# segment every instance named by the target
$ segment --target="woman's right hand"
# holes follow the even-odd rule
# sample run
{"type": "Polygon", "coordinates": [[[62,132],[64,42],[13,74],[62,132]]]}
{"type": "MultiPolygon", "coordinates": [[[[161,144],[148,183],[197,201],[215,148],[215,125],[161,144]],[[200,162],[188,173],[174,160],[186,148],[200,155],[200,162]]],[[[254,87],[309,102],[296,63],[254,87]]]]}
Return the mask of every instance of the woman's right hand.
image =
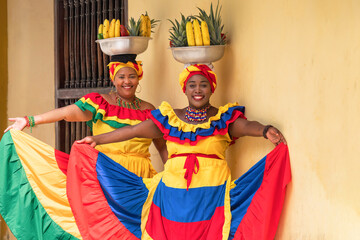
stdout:
{"type": "Polygon", "coordinates": [[[20,130],[20,131],[24,129],[26,127],[27,123],[26,119],[24,118],[18,117],[16,118],[11,118],[7,119],[11,122],[15,122],[13,124],[8,127],[4,130],[4,133],[11,129],[20,130]]]}
{"type": "Polygon", "coordinates": [[[92,147],[94,148],[97,144],[93,136],[88,136],[80,140],[75,141],[80,144],[88,144],[92,147]]]}

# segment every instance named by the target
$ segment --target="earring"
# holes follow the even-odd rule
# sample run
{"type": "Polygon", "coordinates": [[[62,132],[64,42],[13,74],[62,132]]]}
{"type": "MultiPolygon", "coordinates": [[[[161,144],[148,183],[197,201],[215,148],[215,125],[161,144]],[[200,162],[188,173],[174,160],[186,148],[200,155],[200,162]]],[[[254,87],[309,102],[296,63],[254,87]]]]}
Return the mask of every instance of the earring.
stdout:
{"type": "Polygon", "coordinates": [[[110,91],[110,95],[112,93],[116,93],[116,90],[114,85],[113,84],[110,91]]]}
{"type": "Polygon", "coordinates": [[[136,93],[140,93],[142,89],[141,85],[140,84],[139,82],[138,86],[140,86],[140,90],[138,90],[140,91],[136,90],[136,93]]]}

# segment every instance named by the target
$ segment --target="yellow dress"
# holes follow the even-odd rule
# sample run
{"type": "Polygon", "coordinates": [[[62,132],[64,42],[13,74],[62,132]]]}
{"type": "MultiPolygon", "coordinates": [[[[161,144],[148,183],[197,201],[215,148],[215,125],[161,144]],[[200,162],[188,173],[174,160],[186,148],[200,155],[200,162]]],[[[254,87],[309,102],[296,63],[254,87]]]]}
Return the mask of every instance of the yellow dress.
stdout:
{"type": "Polygon", "coordinates": [[[285,194],[285,188],[290,179],[290,172],[287,146],[280,144],[239,179],[231,181],[230,170],[225,159],[225,151],[233,141],[228,132],[229,125],[243,115],[243,108],[234,104],[228,104],[219,108],[218,113],[203,124],[195,125],[189,124],[179,119],[169,104],[165,102],[156,110],[152,110],[149,117],[162,132],[167,143],[169,158],[163,171],[150,178],[141,178],[119,165],[115,166],[110,158],[87,145],[81,144],[73,146],[77,153],[85,153],[86,157],[79,155],[70,156],[68,177],[73,184],[68,187],[68,194],[75,216],[79,216],[76,221],[82,235],[90,239],[100,239],[191,240],[274,239],[285,194]],[[100,195],[106,196],[100,201],[100,195]],[[86,171],[86,180],[83,176],[86,171]]]}
{"type": "MultiPolygon", "coordinates": [[[[81,98],[76,104],[82,111],[89,110],[93,115],[92,120],[88,122],[88,124],[92,130],[93,135],[97,135],[114,131],[115,129],[130,125],[135,125],[147,119],[150,111],[145,109],[145,111],[129,109],[109,104],[99,93],[90,93],[81,98]]],[[[115,161],[123,166],[130,171],[141,177],[152,177],[156,172],[151,163],[150,158],[149,147],[152,141],[151,139],[135,138],[127,141],[102,145],[96,146],[96,149],[105,154],[115,161]]]]}

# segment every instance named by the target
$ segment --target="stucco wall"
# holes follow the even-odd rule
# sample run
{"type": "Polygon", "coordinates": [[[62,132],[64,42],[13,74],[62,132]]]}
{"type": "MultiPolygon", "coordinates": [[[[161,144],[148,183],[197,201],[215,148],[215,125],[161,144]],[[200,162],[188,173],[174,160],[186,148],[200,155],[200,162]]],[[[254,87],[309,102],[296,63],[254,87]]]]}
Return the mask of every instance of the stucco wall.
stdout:
{"type": "MultiPolygon", "coordinates": [[[[240,1],[222,0],[222,18],[230,42],[222,59],[214,64],[219,78],[219,86],[211,100],[214,106],[236,101],[247,107],[246,114],[248,118],[279,127],[287,138],[290,150],[293,180],[289,186],[285,205],[276,239],[356,239],[360,234],[360,194],[358,190],[360,162],[358,158],[359,152],[360,92],[358,84],[360,75],[359,65],[360,57],[360,2],[349,0],[308,0],[240,1]]],[[[9,76],[8,116],[19,116],[44,112],[54,107],[53,2],[44,0],[32,1],[13,0],[8,2],[9,76]]],[[[138,95],[158,106],[165,99],[175,107],[183,107],[187,102],[178,85],[177,78],[183,66],[174,60],[168,47],[168,31],[170,24],[167,19],[180,18],[180,12],[186,15],[197,13],[196,6],[209,9],[210,0],[189,1],[130,0],[129,16],[137,17],[147,10],[151,18],[161,19],[147,51],[137,58],[144,61],[144,78],[141,82],[142,92],[138,95]]],[[[273,147],[261,138],[242,138],[228,151],[228,160],[234,177],[238,177],[273,147]]],[[[54,146],[54,125],[37,126],[31,134],[54,146]]],[[[162,168],[154,154],[157,168],[162,168]]]]}
{"type": "Polygon", "coordinates": [[[1,5],[0,12],[0,26],[0,40],[0,63],[1,61],[0,68],[0,103],[1,101],[0,108],[0,132],[1,132],[6,128],[7,122],[7,86],[8,78],[7,51],[7,17],[6,0],[0,0],[0,7],[1,5]]]}
{"type": "MultiPolygon", "coordinates": [[[[8,3],[8,69],[9,73],[8,92],[8,117],[14,117],[28,115],[35,115],[53,109],[55,105],[54,102],[54,26],[53,1],[45,0],[30,1],[12,0],[8,3]]],[[[32,135],[53,146],[55,142],[55,129],[54,124],[36,126],[32,131],[32,135]]],[[[23,131],[30,133],[28,129],[23,131]]]]}
{"type": "MultiPolygon", "coordinates": [[[[222,18],[230,43],[223,58],[214,64],[219,79],[218,88],[212,98],[212,104],[219,105],[236,101],[246,106],[247,118],[278,126],[286,136],[290,149],[293,180],[288,189],[286,202],[276,239],[357,239],[360,235],[360,194],[358,190],[360,161],[358,161],[360,136],[360,91],[359,87],[360,41],[360,1],[320,0],[290,1],[285,0],[265,1],[240,1],[222,0],[222,18]]],[[[210,1],[198,1],[131,0],[129,16],[137,17],[147,10],[150,17],[162,20],[160,26],[156,28],[148,51],[138,56],[144,63],[143,97],[158,105],[162,100],[166,100],[176,107],[186,106],[186,99],[178,86],[177,78],[183,66],[174,60],[168,47],[168,31],[170,24],[167,19],[180,18],[180,12],[185,15],[197,14],[196,6],[209,10],[210,1]]],[[[228,151],[228,160],[234,177],[238,177],[273,147],[263,139],[249,138],[242,138],[228,151]]]]}

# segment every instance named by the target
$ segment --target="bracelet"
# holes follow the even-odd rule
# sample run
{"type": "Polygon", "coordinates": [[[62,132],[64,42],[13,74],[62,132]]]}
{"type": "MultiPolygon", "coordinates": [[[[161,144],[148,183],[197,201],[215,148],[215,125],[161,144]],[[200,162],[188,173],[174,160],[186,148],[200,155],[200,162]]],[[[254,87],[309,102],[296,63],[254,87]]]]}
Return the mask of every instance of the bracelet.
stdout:
{"type": "Polygon", "coordinates": [[[268,138],[266,135],[269,129],[270,128],[274,126],[270,125],[266,125],[264,128],[263,132],[263,136],[265,139],[269,139],[268,138]]]}
{"type": "Polygon", "coordinates": [[[35,125],[35,120],[33,116],[28,116],[29,122],[30,127],[34,127],[35,125]]]}
{"type": "Polygon", "coordinates": [[[32,127],[36,126],[35,125],[35,121],[34,116],[24,116],[24,117],[26,121],[26,127],[30,127],[30,132],[32,132],[32,127]]]}

